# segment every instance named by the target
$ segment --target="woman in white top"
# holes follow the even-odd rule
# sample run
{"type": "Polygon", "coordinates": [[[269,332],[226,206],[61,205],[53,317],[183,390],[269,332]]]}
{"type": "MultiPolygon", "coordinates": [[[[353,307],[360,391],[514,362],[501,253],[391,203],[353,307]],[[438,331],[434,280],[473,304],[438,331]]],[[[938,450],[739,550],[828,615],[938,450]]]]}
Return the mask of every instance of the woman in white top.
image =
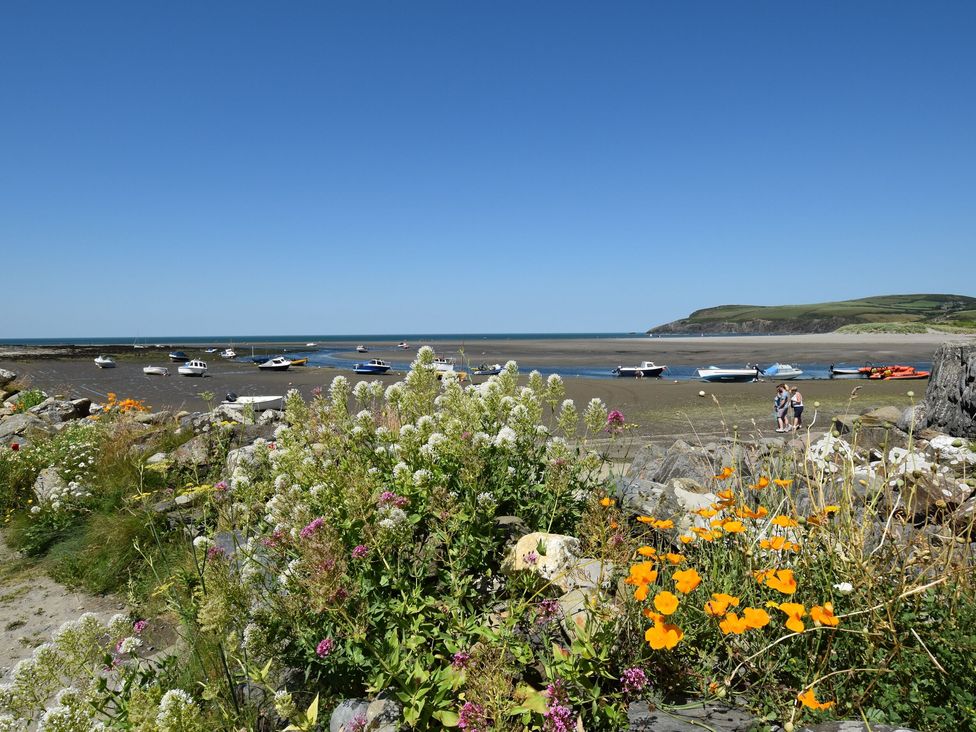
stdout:
{"type": "Polygon", "coordinates": [[[803,404],[803,398],[797,387],[790,387],[790,404],[792,408],[794,420],[793,429],[797,431],[800,427],[802,422],[803,404]]]}

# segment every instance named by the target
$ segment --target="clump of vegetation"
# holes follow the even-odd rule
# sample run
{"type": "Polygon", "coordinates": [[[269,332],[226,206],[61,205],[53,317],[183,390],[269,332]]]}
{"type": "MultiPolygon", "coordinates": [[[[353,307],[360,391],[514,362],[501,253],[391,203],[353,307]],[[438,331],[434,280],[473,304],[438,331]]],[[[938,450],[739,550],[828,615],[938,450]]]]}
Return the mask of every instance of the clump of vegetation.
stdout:
{"type": "Polygon", "coordinates": [[[33,407],[42,403],[46,398],[44,394],[41,390],[32,388],[21,392],[17,395],[17,399],[12,410],[16,413],[22,413],[27,411],[33,407]]]}
{"type": "MultiPolygon", "coordinates": [[[[85,659],[68,656],[60,635],[0,689],[0,723],[8,726],[66,714],[114,728],[185,730],[229,728],[313,730],[338,700],[379,694],[400,704],[404,725],[416,729],[515,730],[624,729],[628,703],[644,699],[663,709],[689,697],[727,701],[789,726],[829,717],[855,717],[930,730],[954,730],[976,723],[976,700],[968,682],[974,675],[976,600],[968,542],[930,527],[911,494],[891,484],[897,465],[875,466],[881,480],[865,488],[852,450],[830,435],[807,455],[731,447],[695,505],[664,504],[648,514],[605,472],[605,459],[590,446],[627,439],[626,418],[596,399],[581,408],[565,398],[560,378],[520,377],[514,362],[484,384],[464,387],[449,376],[439,382],[429,349],[423,349],[403,383],[349,382],[341,375],[309,402],[290,392],[284,426],[234,455],[231,475],[196,475],[166,463],[151,470],[132,446],[124,413],[95,422],[96,462],[70,533],[42,550],[64,575],[107,589],[113,576],[128,574],[134,601],[178,621],[188,651],[160,664],[141,659],[137,634],[117,625],[89,629],[85,659]],[[149,506],[180,494],[192,508],[161,519],[149,506]],[[113,536],[118,564],[96,542],[103,533],[113,536]],[[107,650],[112,661],[107,671],[91,661],[107,650]],[[46,711],[55,686],[73,685],[46,711]]],[[[15,454],[0,452],[0,469],[15,477],[49,459],[71,473],[74,451],[58,443],[87,444],[80,434],[15,454]]],[[[15,524],[39,519],[18,491],[10,495],[15,524]]],[[[215,449],[227,450],[218,426],[215,449]]]]}

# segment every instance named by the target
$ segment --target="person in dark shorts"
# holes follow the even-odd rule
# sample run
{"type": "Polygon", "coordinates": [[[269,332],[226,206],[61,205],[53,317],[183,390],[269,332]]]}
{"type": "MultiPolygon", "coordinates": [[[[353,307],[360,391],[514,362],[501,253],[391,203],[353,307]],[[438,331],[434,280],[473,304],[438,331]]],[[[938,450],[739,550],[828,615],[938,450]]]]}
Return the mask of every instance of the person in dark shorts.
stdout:
{"type": "Polygon", "coordinates": [[[790,394],[788,388],[785,384],[779,384],[776,389],[776,393],[774,399],[774,413],[777,420],[777,427],[776,432],[785,432],[789,430],[788,423],[788,417],[790,405],[790,394]]]}
{"type": "Polygon", "coordinates": [[[790,394],[789,403],[793,411],[793,430],[798,430],[802,424],[803,404],[803,397],[797,387],[792,387],[788,389],[790,394]]]}

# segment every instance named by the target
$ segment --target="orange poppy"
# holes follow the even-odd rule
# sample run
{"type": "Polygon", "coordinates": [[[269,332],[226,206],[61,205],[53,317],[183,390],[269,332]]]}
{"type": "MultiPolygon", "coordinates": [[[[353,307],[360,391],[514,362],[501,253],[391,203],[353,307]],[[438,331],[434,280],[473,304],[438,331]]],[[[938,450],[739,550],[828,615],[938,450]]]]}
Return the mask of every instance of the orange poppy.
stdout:
{"type": "Polygon", "coordinates": [[[772,524],[780,527],[787,528],[797,527],[798,525],[797,521],[785,515],[778,515],[771,520],[772,524]]]}
{"type": "Polygon", "coordinates": [[[827,602],[822,606],[814,606],[810,611],[810,617],[817,623],[821,625],[835,627],[839,624],[839,619],[834,615],[832,603],[827,602]]]}
{"type": "Polygon", "coordinates": [[[791,485],[794,481],[791,479],[774,479],[773,482],[776,485],[782,488],[785,488],[791,485]]]}
{"type": "Polygon", "coordinates": [[[763,489],[767,487],[770,483],[769,478],[763,476],[754,484],[750,484],[750,488],[758,491],[763,489]]]}
{"type": "Polygon", "coordinates": [[[722,529],[728,533],[741,533],[745,532],[745,526],[739,521],[727,520],[722,525],[722,529]]]}
{"type": "Polygon", "coordinates": [[[796,603],[769,603],[771,606],[776,607],[787,615],[787,619],[785,624],[788,629],[795,633],[802,633],[805,629],[805,625],[801,619],[807,614],[805,608],[802,604],[796,603]]]}
{"type": "Polygon", "coordinates": [[[743,619],[740,619],[736,613],[727,613],[725,617],[719,624],[720,628],[724,634],[743,634],[749,627],[743,619]]]}
{"type": "Polygon", "coordinates": [[[713,617],[720,617],[726,614],[730,606],[738,606],[740,601],[738,597],[733,596],[723,593],[713,593],[712,597],[713,599],[706,602],[704,607],[705,613],[713,617]]]}
{"type": "Polygon", "coordinates": [[[749,628],[758,629],[768,625],[770,621],[769,615],[764,610],[757,608],[747,607],[743,609],[742,620],[749,628]]]}
{"type": "Polygon", "coordinates": [[[655,622],[645,633],[645,639],[652,649],[658,650],[674,648],[683,636],[682,630],[676,625],[656,620],[655,622]]]}
{"type": "Polygon", "coordinates": [[[679,602],[678,598],[672,593],[668,591],[662,591],[657,593],[653,601],[655,608],[663,615],[671,615],[678,608],[679,602]]]}
{"type": "Polygon", "coordinates": [[[725,480],[732,476],[735,470],[731,467],[723,467],[720,473],[713,477],[717,480],[725,480]]]}
{"type": "Polygon", "coordinates": [[[601,506],[605,507],[609,507],[614,506],[616,502],[613,498],[607,497],[603,497],[600,501],[601,506]]]}
{"type": "Polygon", "coordinates": [[[701,582],[701,578],[695,569],[691,568],[690,569],[677,571],[671,576],[675,584],[675,588],[680,592],[684,594],[688,594],[698,587],[701,582]]]}
{"type": "Polygon", "coordinates": [[[831,708],[836,703],[832,701],[828,702],[819,702],[816,698],[812,687],[798,695],[797,699],[805,706],[816,711],[822,711],[831,708]]]}

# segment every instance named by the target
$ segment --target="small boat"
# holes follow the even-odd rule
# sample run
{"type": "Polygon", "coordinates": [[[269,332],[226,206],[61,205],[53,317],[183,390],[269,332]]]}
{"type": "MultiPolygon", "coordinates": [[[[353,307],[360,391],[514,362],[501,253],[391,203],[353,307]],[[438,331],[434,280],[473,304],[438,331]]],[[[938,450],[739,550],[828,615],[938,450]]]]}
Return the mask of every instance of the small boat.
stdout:
{"type": "Polygon", "coordinates": [[[472,375],[479,376],[487,376],[500,374],[503,368],[501,364],[497,364],[490,365],[485,362],[472,371],[472,375]]]}
{"type": "Polygon", "coordinates": [[[710,366],[707,368],[698,369],[697,374],[700,379],[709,382],[749,382],[758,380],[762,373],[758,366],[751,366],[739,369],[721,368],[714,366],[710,366]]]}
{"type": "Polygon", "coordinates": [[[308,361],[307,357],[296,359],[291,359],[291,366],[303,366],[307,365],[308,361]]]}
{"type": "Polygon", "coordinates": [[[153,366],[147,366],[143,368],[143,374],[148,375],[169,376],[169,369],[165,367],[153,366]]]}
{"type": "Polygon", "coordinates": [[[366,353],[368,352],[368,348],[364,345],[363,346],[362,344],[357,346],[355,350],[360,353],[366,353]]]}
{"type": "Polygon", "coordinates": [[[226,359],[232,359],[236,358],[237,354],[234,350],[230,348],[225,348],[220,354],[220,356],[226,359]]]}
{"type": "Polygon", "coordinates": [[[178,368],[178,374],[185,376],[197,376],[201,377],[205,375],[208,367],[205,361],[194,359],[181,364],[178,368]]]}
{"type": "MultiPolygon", "coordinates": [[[[829,370],[831,377],[856,377],[860,378],[869,374],[862,372],[862,367],[837,367],[831,363],[829,370]]],[[[871,368],[869,366],[864,368],[871,368]]]]}
{"type": "Polygon", "coordinates": [[[433,365],[437,371],[454,371],[456,360],[450,357],[435,357],[433,360],[433,365]]]}
{"type": "Polygon", "coordinates": [[[778,380],[785,380],[794,379],[805,373],[800,369],[790,364],[775,363],[771,366],[763,370],[763,373],[778,380]]]}
{"type": "Polygon", "coordinates": [[[318,345],[316,342],[309,342],[305,344],[307,348],[308,347],[314,347],[318,345]]]}
{"type": "Polygon", "coordinates": [[[354,367],[354,372],[364,374],[385,374],[390,370],[391,366],[389,363],[383,360],[374,358],[365,363],[356,363],[354,367]]]}
{"type": "Polygon", "coordinates": [[[94,363],[100,368],[116,368],[116,363],[110,356],[104,355],[100,355],[94,359],[94,363]]]}
{"type": "Polygon", "coordinates": [[[403,350],[408,350],[410,347],[408,343],[404,341],[403,341],[398,344],[397,343],[397,348],[403,350]]]}
{"type": "Polygon", "coordinates": [[[232,392],[226,395],[225,399],[221,404],[228,407],[236,409],[243,409],[249,406],[253,408],[254,412],[262,412],[266,410],[280,410],[284,408],[284,396],[239,396],[232,392]]]}
{"type": "Polygon", "coordinates": [[[267,371],[285,371],[292,365],[292,361],[282,356],[277,356],[258,364],[259,369],[267,371]]]}
{"type": "Polygon", "coordinates": [[[918,370],[911,366],[897,365],[872,367],[867,377],[873,380],[921,379],[929,378],[931,372],[918,370]]]}
{"type": "Polygon", "coordinates": [[[209,348],[204,350],[204,352],[208,354],[216,353],[218,349],[216,348],[209,348]]]}
{"type": "Polygon", "coordinates": [[[643,361],[639,366],[633,367],[629,367],[619,366],[612,371],[613,374],[620,377],[660,377],[663,372],[667,367],[665,366],[658,366],[654,363],[650,361],[643,361]]]}
{"type": "Polygon", "coordinates": [[[178,351],[173,351],[168,354],[169,359],[173,362],[182,363],[188,362],[192,359],[182,351],[176,350],[178,351]]]}

